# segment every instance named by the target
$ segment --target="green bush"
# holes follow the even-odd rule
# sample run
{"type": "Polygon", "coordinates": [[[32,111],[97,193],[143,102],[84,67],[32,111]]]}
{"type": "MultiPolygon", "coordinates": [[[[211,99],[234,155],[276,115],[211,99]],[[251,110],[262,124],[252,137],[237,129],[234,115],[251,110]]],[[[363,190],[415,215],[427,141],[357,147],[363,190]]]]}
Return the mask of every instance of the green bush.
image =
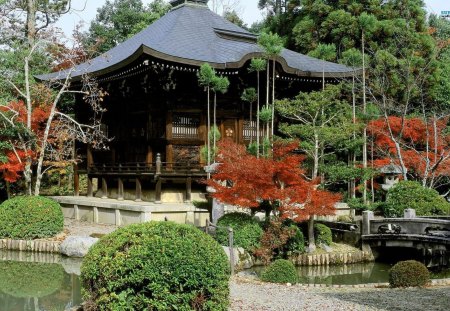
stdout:
{"type": "Polygon", "coordinates": [[[401,261],[396,264],[390,269],[389,274],[389,282],[391,287],[400,287],[425,286],[429,282],[430,278],[430,274],[426,266],[419,262],[414,260],[408,260],[406,261],[401,261]]]}
{"type": "Polygon", "coordinates": [[[302,232],[298,227],[297,225],[293,224],[287,227],[293,231],[292,236],[288,239],[286,243],[283,247],[283,252],[287,257],[291,256],[295,254],[300,254],[304,252],[305,250],[305,241],[304,236],[302,232]]]}
{"type": "Polygon", "coordinates": [[[83,262],[81,270],[81,280],[84,292],[85,300],[97,310],[227,310],[228,300],[229,263],[226,255],[222,248],[214,239],[192,226],[176,224],[172,222],[148,222],[120,228],[114,232],[101,238],[89,251],[83,262]]]}
{"type": "MultiPolygon", "coordinates": [[[[241,247],[250,252],[259,247],[260,240],[263,233],[263,231],[258,221],[250,215],[244,213],[235,212],[226,214],[219,219],[217,225],[223,227],[232,227],[234,232],[234,246],[241,247]]],[[[217,229],[216,234],[216,238],[219,243],[226,246],[228,245],[228,231],[225,229],[217,229]]]]}
{"type": "Polygon", "coordinates": [[[327,245],[331,245],[332,241],[332,233],[330,228],[323,224],[317,223],[315,224],[314,225],[314,229],[315,241],[317,245],[323,244],[327,245]]]}
{"type": "Polygon", "coordinates": [[[266,282],[279,283],[289,283],[294,284],[298,282],[298,275],[295,267],[292,262],[284,259],[277,259],[272,263],[262,272],[261,276],[261,280],[266,282]]]}
{"type": "Polygon", "coordinates": [[[64,218],[60,204],[48,198],[33,196],[23,196],[13,198],[4,202],[0,206],[0,237],[4,238],[19,239],[31,239],[51,237],[62,231],[64,224],[64,218]]]}
{"type": "Polygon", "coordinates": [[[410,208],[415,209],[416,215],[420,216],[441,215],[448,215],[450,204],[443,199],[436,190],[422,187],[422,185],[417,182],[411,181],[401,181],[389,190],[387,196],[386,203],[384,206],[384,213],[385,217],[403,217],[405,209],[410,208]]]}
{"type": "Polygon", "coordinates": [[[40,263],[17,262],[11,261],[6,261],[4,262],[0,262],[0,291],[12,296],[20,298],[39,297],[47,296],[60,289],[64,278],[64,270],[62,266],[58,264],[40,263]]]}

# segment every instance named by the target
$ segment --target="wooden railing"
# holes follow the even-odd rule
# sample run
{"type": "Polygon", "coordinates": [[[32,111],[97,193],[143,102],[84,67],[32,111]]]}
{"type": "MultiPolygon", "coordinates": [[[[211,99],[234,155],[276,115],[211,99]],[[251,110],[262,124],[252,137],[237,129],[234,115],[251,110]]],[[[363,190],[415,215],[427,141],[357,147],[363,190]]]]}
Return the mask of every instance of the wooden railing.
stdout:
{"type": "Polygon", "coordinates": [[[205,174],[204,170],[202,166],[199,162],[162,162],[159,154],[157,154],[157,160],[153,163],[138,162],[122,163],[95,163],[89,167],[89,173],[95,174],[99,174],[103,173],[108,174],[133,174],[148,173],[157,175],[164,174],[173,174],[171,175],[180,174],[184,175],[195,174],[205,174]]]}

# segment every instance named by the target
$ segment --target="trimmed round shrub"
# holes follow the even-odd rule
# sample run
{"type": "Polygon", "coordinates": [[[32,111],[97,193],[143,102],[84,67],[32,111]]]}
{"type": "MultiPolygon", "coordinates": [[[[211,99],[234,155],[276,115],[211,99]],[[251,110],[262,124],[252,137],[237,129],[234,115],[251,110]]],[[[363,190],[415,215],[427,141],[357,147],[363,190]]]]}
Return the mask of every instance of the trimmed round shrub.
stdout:
{"type": "MultiPolygon", "coordinates": [[[[261,238],[263,231],[258,221],[248,214],[236,212],[226,214],[219,219],[217,225],[222,227],[226,227],[230,226],[233,230],[234,234],[234,247],[241,247],[250,252],[259,247],[261,238]]],[[[216,232],[216,239],[221,245],[228,246],[228,230],[220,228],[216,232]]]]}
{"type": "Polygon", "coordinates": [[[0,262],[0,291],[12,296],[20,298],[39,297],[47,296],[60,289],[64,278],[64,270],[62,266],[58,264],[40,263],[17,262],[11,261],[6,261],[4,262],[0,262]]]}
{"type": "Polygon", "coordinates": [[[294,284],[298,282],[298,275],[294,264],[290,261],[283,259],[278,259],[273,262],[262,272],[261,276],[261,280],[266,282],[277,283],[289,283],[294,284]]]}
{"type": "Polygon", "coordinates": [[[103,237],[90,249],[82,264],[81,271],[81,280],[87,304],[98,310],[227,310],[229,290],[228,286],[229,276],[229,262],[223,249],[214,239],[193,226],[176,224],[172,222],[148,222],[141,224],[129,225],[103,237]]]}
{"type": "Polygon", "coordinates": [[[384,206],[384,213],[385,217],[403,217],[405,208],[406,209],[410,208],[415,209],[417,216],[445,215],[449,213],[450,204],[433,189],[425,188],[417,182],[413,181],[401,181],[389,190],[387,194],[386,204],[384,206]]]}
{"type": "Polygon", "coordinates": [[[430,274],[428,270],[425,265],[417,261],[413,260],[408,260],[406,261],[401,261],[396,264],[390,269],[389,274],[389,282],[391,287],[413,287],[417,286],[421,287],[426,285],[430,279],[430,274]]]}
{"type": "Polygon", "coordinates": [[[317,245],[323,244],[327,245],[331,245],[332,241],[332,233],[330,228],[323,224],[318,223],[314,224],[314,229],[315,241],[317,245]]]}
{"type": "Polygon", "coordinates": [[[64,224],[64,218],[60,204],[55,201],[48,198],[36,196],[22,196],[10,199],[4,202],[0,206],[0,237],[4,238],[19,239],[31,239],[51,237],[62,231],[64,224]]]}

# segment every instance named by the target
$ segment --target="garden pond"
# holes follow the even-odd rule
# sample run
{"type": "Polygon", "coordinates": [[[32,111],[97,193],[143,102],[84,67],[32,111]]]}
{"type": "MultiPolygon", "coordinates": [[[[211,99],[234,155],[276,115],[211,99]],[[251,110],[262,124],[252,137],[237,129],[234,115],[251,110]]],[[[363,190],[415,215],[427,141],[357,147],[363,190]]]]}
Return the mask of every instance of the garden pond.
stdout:
{"type": "MultiPolygon", "coordinates": [[[[54,254],[0,251],[0,310],[7,311],[25,310],[30,311],[59,311],[68,310],[72,307],[78,305],[82,302],[81,287],[79,276],[81,263],[80,259],[69,258],[54,254]]],[[[361,263],[357,264],[330,266],[303,266],[297,268],[301,283],[310,284],[339,284],[347,285],[384,282],[388,282],[388,271],[393,264],[379,263],[361,263]]],[[[433,274],[433,278],[450,278],[450,269],[446,269],[437,274],[433,274]]],[[[262,266],[251,269],[258,273],[262,270],[262,266]]]]}
{"type": "Polygon", "coordinates": [[[5,311],[14,311],[18,310],[33,311],[58,311],[67,310],[74,306],[79,305],[82,301],[79,274],[81,263],[81,259],[66,258],[60,255],[45,253],[34,253],[7,251],[0,251],[0,310],[5,311]]]}

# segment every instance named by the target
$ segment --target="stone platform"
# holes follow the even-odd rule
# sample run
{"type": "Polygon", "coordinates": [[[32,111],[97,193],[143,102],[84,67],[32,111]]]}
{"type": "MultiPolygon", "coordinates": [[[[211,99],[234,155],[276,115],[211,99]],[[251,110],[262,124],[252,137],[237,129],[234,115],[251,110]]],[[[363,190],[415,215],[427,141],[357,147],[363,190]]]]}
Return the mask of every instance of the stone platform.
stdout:
{"type": "Polygon", "coordinates": [[[196,208],[192,203],[166,203],[160,204],[148,202],[140,202],[128,200],[105,199],[101,198],[77,196],[55,196],[51,197],[62,205],[64,217],[94,223],[111,224],[119,226],[150,221],[162,221],[166,220],[184,224],[191,224],[197,226],[205,226],[206,220],[210,218],[208,210],[196,208]]]}

